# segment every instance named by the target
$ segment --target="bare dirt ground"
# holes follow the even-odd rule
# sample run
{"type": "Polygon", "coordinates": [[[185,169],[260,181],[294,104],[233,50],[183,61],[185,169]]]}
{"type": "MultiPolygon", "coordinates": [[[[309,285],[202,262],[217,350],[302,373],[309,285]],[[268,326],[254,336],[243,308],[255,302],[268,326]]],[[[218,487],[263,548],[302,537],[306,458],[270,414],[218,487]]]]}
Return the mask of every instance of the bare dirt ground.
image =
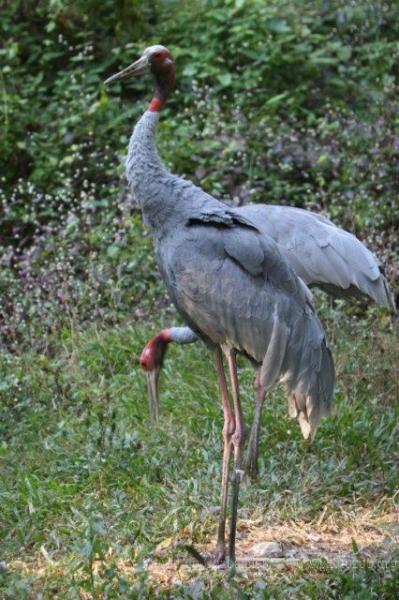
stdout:
{"type": "MultiPolygon", "coordinates": [[[[261,528],[259,521],[243,520],[238,521],[237,548],[237,567],[239,571],[253,577],[260,576],[267,571],[290,569],[315,561],[325,561],[333,567],[348,566],[356,560],[363,559],[371,563],[387,561],[397,556],[399,561],[399,521],[397,512],[375,518],[369,511],[360,514],[343,517],[343,524],[337,525],[337,519],[324,519],[322,515],[317,522],[312,524],[295,522],[261,528]]],[[[196,546],[196,550],[208,561],[209,567],[201,566],[195,559],[185,558],[178,560],[169,558],[170,548],[164,548],[161,543],[159,549],[147,567],[151,579],[164,586],[182,584],[206,568],[217,570],[222,568],[212,565],[212,545],[196,546]]]]}
{"type": "MultiPolygon", "coordinates": [[[[345,513],[338,519],[336,514],[328,518],[323,514],[314,523],[292,522],[262,528],[260,520],[239,519],[237,530],[237,573],[249,582],[264,577],[277,579],[280,573],[288,576],[307,564],[312,566],[312,570],[323,572],[326,566],[342,568],[348,567],[360,560],[366,561],[370,566],[393,560],[399,561],[399,513],[392,512],[377,516],[371,510],[357,513],[345,513]]],[[[189,532],[183,530],[176,536],[163,540],[158,546],[151,558],[146,561],[145,566],[149,579],[156,587],[171,589],[176,586],[193,583],[203,575],[225,571],[226,567],[213,565],[214,541],[206,545],[196,545],[194,549],[189,543],[189,532]],[[196,552],[207,561],[207,566],[202,565],[193,556],[196,552]]],[[[26,577],[34,573],[38,580],[45,581],[61,569],[63,564],[47,559],[42,550],[31,563],[18,560],[10,562],[7,567],[11,572],[16,570],[26,577]]],[[[129,579],[135,576],[137,565],[131,560],[118,560],[117,565],[120,573],[129,579]]],[[[93,561],[93,572],[97,574],[103,566],[102,561],[93,561]]],[[[81,598],[92,598],[91,594],[81,591],[81,598]]]]}

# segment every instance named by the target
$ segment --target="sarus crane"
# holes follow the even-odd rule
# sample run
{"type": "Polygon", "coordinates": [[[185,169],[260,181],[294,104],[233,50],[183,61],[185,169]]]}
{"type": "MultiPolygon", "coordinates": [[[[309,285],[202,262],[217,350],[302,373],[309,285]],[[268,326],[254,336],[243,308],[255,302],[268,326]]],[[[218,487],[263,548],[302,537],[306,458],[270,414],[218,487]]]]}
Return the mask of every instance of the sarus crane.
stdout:
{"type": "MultiPolygon", "coordinates": [[[[239,213],[252,220],[262,232],[272,237],[279,246],[281,252],[300,278],[310,287],[316,286],[336,298],[349,298],[353,297],[366,301],[373,301],[386,308],[392,313],[396,312],[394,297],[380,267],[379,261],[367,247],[351,233],[339,227],[322,215],[296,207],[260,204],[235,208],[239,213]]],[[[188,327],[170,327],[160,331],[147,342],[140,356],[140,364],[147,376],[149,411],[154,423],[158,418],[160,409],[159,394],[159,379],[167,347],[171,343],[186,344],[198,341],[196,334],[188,327]]],[[[253,479],[257,474],[258,445],[261,415],[265,397],[260,395],[256,400],[254,414],[245,466],[246,471],[253,479]]]]}
{"type": "Polygon", "coordinates": [[[149,106],[135,126],[130,140],[126,162],[127,179],[152,235],[157,262],[169,295],[186,324],[213,350],[224,418],[222,475],[220,510],[216,549],[216,562],[223,562],[226,557],[225,528],[226,524],[230,458],[234,455],[228,558],[230,563],[235,563],[235,542],[239,491],[242,474],[242,452],[244,440],[244,422],[240,399],[236,360],[237,352],[247,357],[256,369],[257,395],[262,395],[280,381],[287,390],[290,414],[297,417],[304,437],[314,436],[321,417],[330,413],[335,380],[334,364],[324,331],[313,309],[309,290],[283,256],[274,240],[259,229],[252,220],[233,208],[228,207],[189,181],[172,174],[163,165],[156,150],[155,135],[160,112],[173,88],[175,75],[174,60],[169,50],[162,45],[148,47],[138,60],[106,80],[107,84],[151,72],[155,81],[155,92],[149,106]],[[231,385],[232,406],[229,397],[223,362],[223,354],[227,361],[231,385]]]}

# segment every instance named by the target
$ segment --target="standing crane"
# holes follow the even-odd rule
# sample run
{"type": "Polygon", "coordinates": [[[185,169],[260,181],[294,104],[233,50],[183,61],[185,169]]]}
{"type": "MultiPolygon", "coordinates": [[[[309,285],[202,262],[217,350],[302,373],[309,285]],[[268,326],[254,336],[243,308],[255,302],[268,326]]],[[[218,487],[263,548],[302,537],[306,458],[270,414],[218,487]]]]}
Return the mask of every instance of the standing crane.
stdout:
{"type": "Polygon", "coordinates": [[[155,93],[147,109],[137,123],[131,136],[126,163],[127,179],[151,232],[158,265],[168,292],[179,313],[192,330],[213,350],[224,418],[221,502],[216,549],[216,561],[220,563],[226,559],[225,537],[230,461],[234,455],[228,559],[234,564],[238,500],[242,469],[242,452],[244,440],[244,420],[241,406],[236,361],[237,352],[246,356],[256,368],[257,395],[263,395],[280,380],[286,387],[291,415],[296,415],[304,437],[314,436],[321,417],[330,413],[335,379],[333,360],[324,331],[313,309],[309,290],[285,259],[273,239],[260,231],[253,221],[233,208],[229,208],[190,182],[168,172],[161,162],[156,149],[155,134],[160,112],[173,88],[175,73],[173,57],[167,48],[158,45],[147,48],[138,60],[107,80],[106,84],[151,72],[155,81],[155,93]],[[227,361],[231,386],[232,406],[230,402],[223,362],[223,354],[227,361]]]}
{"type": "MultiPolygon", "coordinates": [[[[395,303],[387,281],[380,269],[378,260],[366,246],[352,234],[338,227],[328,219],[315,213],[298,208],[283,206],[259,204],[235,208],[239,213],[252,220],[259,230],[273,238],[279,246],[281,252],[297,274],[307,285],[319,287],[332,296],[345,298],[352,297],[373,301],[395,313],[395,303]]],[[[194,332],[187,327],[171,327],[158,332],[145,346],[140,357],[140,364],[147,376],[149,409],[152,420],[156,421],[159,414],[159,379],[165,354],[169,343],[188,344],[199,340],[194,332]]],[[[247,456],[245,470],[254,478],[257,473],[258,443],[262,409],[264,404],[265,397],[259,396],[256,403],[247,456]]]]}

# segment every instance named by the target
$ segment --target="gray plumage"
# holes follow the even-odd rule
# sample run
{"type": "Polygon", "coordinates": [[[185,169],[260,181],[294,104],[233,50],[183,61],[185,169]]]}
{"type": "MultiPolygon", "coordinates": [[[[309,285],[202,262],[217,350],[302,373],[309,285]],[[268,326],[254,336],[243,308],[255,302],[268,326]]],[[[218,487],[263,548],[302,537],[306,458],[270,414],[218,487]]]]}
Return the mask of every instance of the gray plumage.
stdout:
{"type": "MultiPolygon", "coordinates": [[[[395,301],[385,278],[380,269],[378,261],[362,242],[349,232],[339,228],[323,216],[301,209],[291,207],[259,204],[240,207],[236,209],[241,215],[253,221],[259,230],[272,237],[278,244],[281,252],[297,274],[310,286],[315,286],[336,297],[347,297],[354,296],[362,300],[371,299],[396,314],[395,301]]],[[[192,343],[198,340],[196,334],[187,327],[175,327],[170,329],[172,342],[180,343],[192,343]]],[[[166,351],[165,345],[162,351],[166,351]]]]}
{"type": "Polygon", "coordinates": [[[170,337],[170,341],[174,342],[180,345],[188,344],[198,341],[198,336],[188,327],[172,327],[169,329],[170,337]]]}
{"type": "Polygon", "coordinates": [[[283,254],[299,276],[309,285],[317,286],[337,297],[354,296],[360,298],[368,297],[395,313],[395,303],[387,282],[380,269],[378,261],[365,245],[352,234],[338,227],[324,216],[298,208],[272,205],[248,205],[239,209],[241,213],[254,221],[259,229],[270,236],[278,243],[283,254]]]}
{"type": "MultiPolygon", "coordinates": [[[[362,298],[366,296],[395,313],[395,303],[387,282],[379,267],[376,257],[352,234],[338,227],[325,217],[299,208],[260,204],[234,208],[235,212],[255,223],[257,228],[279,244],[281,252],[306,284],[317,286],[338,297],[353,296],[362,298]]],[[[147,144],[142,144],[143,150],[147,152],[147,169],[144,173],[137,164],[137,178],[145,178],[150,172],[155,173],[165,184],[169,194],[175,192],[188,193],[187,184],[195,188],[192,184],[170,174],[163,168],[156,151],[154,137],[154,131],[150,123],[142,123],[142,135],[146,136],[147,144]],[[167,183],[165,177],[170,178],[167,183]]],[[[151,191],[149,188],[143,214],[149,225],[157,229],[156,222],[152,223],[153,213],[158,215],[157,219],[159,223],[167,209],[158,201],[155,189],[151,199],[151,191]]],[[[137,186],[132,175],[133,162],[129,158],[132,152],[133,137],[130,143],[127,164],[127,177],[134,193],[137,186]]],[[[135,193],[141,207],[143,196],[139,193],[135,193]]],[[[212,197],[196,187],[208,200],[212,197]]],[[[198,198],[201,203],[198,207],[200,215],[202,203],[206,200],[198,198]]],[[[206,214],[201,217],[206,220],[206,214]]]]}
{"type": "Polygon", "coordinates": [[[233,348],[245,355],[260,368],[261,383],[269,390],[277,381],[284,382],[289,394],[290,413],[297,416],[304,436],[314,435],[321,416],[329,414],[334,384],[334,370],[332,358],[325,335],[311,305],[309,292],[282,255],[274,240],[254,224],[247,213],[227,207],[188,181],[171,174],[164,168],[157,154],[155,143],[155,128],[159,117],[158,113],[146,111],[137,124],[131,137],[126,165],[127,178],[153,236],[157,260],[168,291],[178,310],[194,332],[209,345],[233,348]]]}

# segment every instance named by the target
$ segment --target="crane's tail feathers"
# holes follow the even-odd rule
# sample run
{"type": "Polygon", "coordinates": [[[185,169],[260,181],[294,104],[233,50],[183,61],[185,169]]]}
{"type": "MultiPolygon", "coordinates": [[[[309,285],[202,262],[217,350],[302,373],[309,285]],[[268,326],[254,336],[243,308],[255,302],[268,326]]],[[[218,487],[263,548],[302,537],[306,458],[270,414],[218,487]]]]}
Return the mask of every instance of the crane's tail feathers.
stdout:
{"type": "Polygon", "coordinates": [[[290,329],[277,318],[277,314],[275,312],[273,323],[273,327],[266,354],[263,360],[260,372],[260,380],[261,380],[266,392],[273,387],[280,377],[283,363],[286,354],[288,341],[290,334],[290,329]]]}
{"type": "MultiPolygon", "coordinates": [[[[280,380],[287,388],[289,400],[289,415],[298,419],[304,438],[313,438],[322,416],[330,415],[335,381],[335,372],[332,354],[322,327],[314,313],[309,310],[295,325],[292,329],[290,339],[283,339],[283,344],[285,348],[285,355],[281,363],[280,380]]],[[[263,363],[261,373],[261,377],[266,367],[263,363]]],[[[264,359],[268,360],[268,354],[264,359]]],[[[262,377],[262,383],[266,383],[262,377]]]]}
{"type": "Polygon", "coordinates": [[[290,388],[289,403],[289,416],[296,419],[297,417],[304,439],[313,438],[317,430],[319,424],[322,417],[327,416],[331,413],[332,398],[335,380],[335,373],[332,355],[325,338],[320,348],[321,358],[320,370],[312,375],[310,385],[306,383],[306,380],[297,383],[294,389],[290,388]]]}

